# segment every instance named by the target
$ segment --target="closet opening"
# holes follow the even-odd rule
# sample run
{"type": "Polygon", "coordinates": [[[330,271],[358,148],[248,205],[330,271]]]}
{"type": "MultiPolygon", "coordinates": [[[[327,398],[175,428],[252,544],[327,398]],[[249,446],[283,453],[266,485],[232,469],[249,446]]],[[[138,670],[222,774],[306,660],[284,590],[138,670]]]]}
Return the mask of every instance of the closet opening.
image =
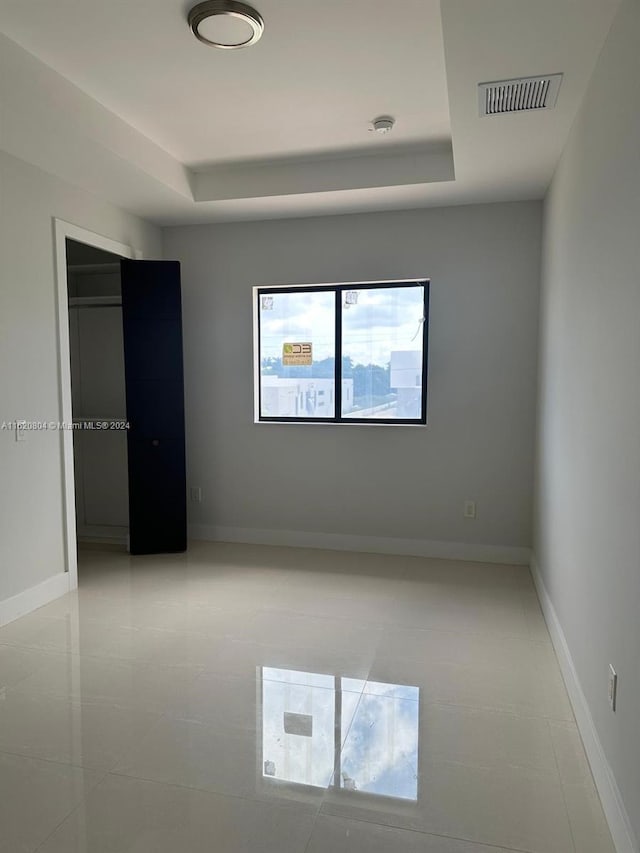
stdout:
{"type": "Polygon", "coordinates": [[[65,551],[70,590],[78,585],[78,547],[106,546],[141,555],[184,552],[187,547],[185,435],[180,264],[176,261],[142,260],[134,249],[60,220],[54,220],[58,290],[60,400],[63,426],[62,435],[65,551]]]}
{"type": "Polygon", "coordinates": [[[129,516],[126,397],[120,256],[67,238],[65,242],[68,302],[75,510],[77,547],[89,547],[98,544],[126,550],[128,545],[129,516]]]}

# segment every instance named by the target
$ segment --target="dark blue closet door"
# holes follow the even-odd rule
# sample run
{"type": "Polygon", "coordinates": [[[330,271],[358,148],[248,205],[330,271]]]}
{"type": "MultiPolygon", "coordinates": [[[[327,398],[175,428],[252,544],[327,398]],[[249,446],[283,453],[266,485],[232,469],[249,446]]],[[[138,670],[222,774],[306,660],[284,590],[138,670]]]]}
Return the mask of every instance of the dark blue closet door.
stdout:
{"type": "Polygon", "coordinates": [[[143,261],[121,260],[121,269],[127,416],[128,422],[129,521],[130,551],[134,555],[185,551],[187,546],[184,399],[181,306],[180,265],[174,261],[143,261]]]}

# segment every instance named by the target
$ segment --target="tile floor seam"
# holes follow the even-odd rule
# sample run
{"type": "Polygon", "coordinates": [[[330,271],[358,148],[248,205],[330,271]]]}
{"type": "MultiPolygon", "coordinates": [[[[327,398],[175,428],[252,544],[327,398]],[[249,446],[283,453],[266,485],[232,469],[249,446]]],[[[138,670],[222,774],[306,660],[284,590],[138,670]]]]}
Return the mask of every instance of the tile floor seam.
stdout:
{"type": "Polygon", "coordinates": [[[552,645],[550,639],[549,642],[537,640],[533,640],[528,634],[497,631],[485,631],[457,629],[434,628],[424,627],[404,623],[398,626],[385,623],[384,628],[395,628],[398,630],[416,630],[431,631],[435,633],[448,633],[456,636],[473,637],[485,637],[503,641],[512,640],[526,641],[532,644],[546,648],[552,645]]]}
{"type": "Polygon", "coordinates": [[[303,853],[308,853],[309,847],[313,839],[313,834],[321,812],[322,805],[324,798],[324,794],[319,800],[313,816],[313,820],[311,826],[308,839],[305,845],[303,853]]]}
{"type": "Polygon", "coordinates": [[[454,708],[469,711],[476,711],[479,713],[492,713],[497,715],[521,719],[542,720],[551,720],[555,722],[569,722],[562,719],[551,718],[545,715],[534,714],[515,711],[508,709],[491,706],[472,705],[464,704],[441,700],[425,700],[423,704],[427,707],[432,706],[442,708],[454,708]]]}
{"type": "MultiPolygon", "coordinates": [[[[48,835],[34,848],[33,853],[38,853],[68,818],[70,818],[77,810],[81,808],[85,801],[98,787],[104,780],[108,774],[104,772],[97,782],[91,787],[56,825],[48,835]]],[[[79,770],[84,768],[75,768],[79,770]]],[[[59,762],[51,762],[55,763],[59,762]]],[[[68,766],[72,765],[64,765],[68,766]]]]}
{"type": "MultiPolygon", "coordinates": [[[[236,794],[209,788],[203,788],[192,785],[188,785],[173,781],[161,780],[140,776],[121,773],[112,770],[105,773],[93,790],[103,783],[109,777],[113,777],[130,781],[140,782],[161,787],[175,788],[180,790],[193,791],[214,797],[233,799],[238,801],[262,804],[268,803],[268,801],[257,796],[249,796],[245,794],[236,794]]],[[[301,804],[297,801],[288,801],[285,808],[292,808],[301,804]]],[[[314,811],[319,811],[320,807],[312,806],[314,811]]]]}
{"type": "Polygon", "coordinates": [[[33,851],[33,853],[39,853],[49,841],[66,821],[82,807],[87,797],[91,795],[96,788],[102,783],[108,774],[105,774],[101,780],[85,795],[79,801],[60,821],[53,829],[33,851]]]}
{"type": "Polygon", "coordinates": [[[42,850],[49,841],[66,821],[69,818],[79,809],[82,803],[78,803],[53,829],[39,845],[35,849],[34,847],[33,853],[37,853],[42,850]]]}
{"type": "Polygon", "coordinates": [[[376,821],[365,821],[356,817],[348,817],[340,816],[325,812],[323,817],[332,818],[337,818],[349,822],[360,823],[366,826],[372,825],[385,829],[391,829],[420,836],[443,839],[462,842],[462,843],[487,847],[490,851],[495,850],[505,851],[505,853],[542,853],[529,848],[520,848],[506,847],[498,843],[480,841],[460,836],[424,831],[406,827],[398,824],[380,823],[376,821]]]}
{"type": "MultiPolygon", "coordinates": [[[[36,761],[41,761],[75,768],[88,771],[107,774],[111,773],[126,754],[125,750],[118,754],[113,763],[107,767],[103,766],[82,764],[72,761],[65,761],[53,758],[47,758],[41,755],[29,754],[22,752],[14,752],[5,748],[0,745],[0,754],[5,754],[36,761]]],[[[172,720],[169,714],[157,713],[157,718],[152,722],[143,738],[146,738],[150,731],[164,719],[172,720]]],[[[106,708],[104,707],[112,708],[116,707],[120,710],[130,711],[138,709],[126,708],[118,708],[118,706],[108,705],[101,703],[96,703],[94,707],[106,708]]],[[[63,702],[67,702],[66,698],[56,696],[55,699],[63,702]]],[[[70,699],[68,703],[73,707],[73,703],[70,699]]],[[[151,712],[143,711],[142,713],[153,713],[151,712]]]]}
{"type": "Polygon", "coordinates": [[[42,762],[64,767],[70,767],[76,769],[99,774],[101,773],[106,774],[109,772],[103,768],[87,766],[71,762],[61,761],[58,759],[47,758],[36,755],[31,755],[23,753],[10,751],[4,748],[0,748],[0,755],[7,755],[16,758],[24,759],[26,761],[42,762]]]}
{"type": "Polygon", "coordinates": [[[581,853],[577,849],[574,830],[570,816],[566,796],[565,785],[562,774],[556,746],[551,729],[550,721],[547,719],[547,728],[549,732],[549,737],[551,742],[554,758],[557,770],[564,807],[570,834],[574,850],[574,853],[581,853]]]}
{"type": "Polygon", "coordinates": [[[508,708],[491,705],[473,704],[457,702],[433,700],[426,700],[424,704],[427,706],[446,707],[455,708],[468,711],[474,711],[488,713],[493,713],[506,716],[510,716],[522,719],[528,719],[555,722],[573,722],[573,719],[568,720],[564,718],[560,717],[551,716],[547,714],[537,714],[530,712],[525,713],[513,710],[508,708]]]}

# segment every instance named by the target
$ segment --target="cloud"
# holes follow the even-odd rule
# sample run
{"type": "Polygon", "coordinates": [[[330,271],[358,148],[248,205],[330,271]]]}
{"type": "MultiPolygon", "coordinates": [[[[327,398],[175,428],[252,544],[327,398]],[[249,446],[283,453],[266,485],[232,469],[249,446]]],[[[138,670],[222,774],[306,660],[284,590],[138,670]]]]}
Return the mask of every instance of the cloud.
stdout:
{"type": "MultiPolygon", "coordinates": [[[[343,353],[351,357],[355,363],[385,365],[389,360],[391,350],[420,349],[422,340],[420,335],[423,312],[423,289],[420,285],[403,288],[370,289],[358,290],[358,303],[342,310],[343,338],[343,353]]],[[[333,356],[335,347],[335,299],[333,293],[323,292],[274,294],[273,310],[261,310],[261,357],[280,357],[283,342],[310,341],[314,348],[314,361],[333,356]]]]}
{"type": "MultiPolygon", "coordinates": [[[[419,703],[417,699],[395,698],[391,689],[388,695],[363,695],[342,753],[342,769],[355,781],[357,790],[389,796],[416,800],[418,795],[418,765],[419,703]]],[[[418,697],[418,688],[413,688],[418,697]]]]}

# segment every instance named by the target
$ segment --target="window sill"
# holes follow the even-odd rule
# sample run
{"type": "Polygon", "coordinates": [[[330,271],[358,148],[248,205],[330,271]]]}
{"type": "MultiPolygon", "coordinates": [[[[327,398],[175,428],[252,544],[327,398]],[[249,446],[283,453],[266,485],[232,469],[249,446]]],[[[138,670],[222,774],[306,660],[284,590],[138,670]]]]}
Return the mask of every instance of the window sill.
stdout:
{"type": "Polygon", "coordinates": [[[254,424],[258,425],[277,426],[309,426],[332,427],[399,427],[422,428],[429,426],[429,423],[400,422],[357,421],[335,421],[295,420],[291,419],[285,420],[267,420],[254,418],[254,424]]]}

